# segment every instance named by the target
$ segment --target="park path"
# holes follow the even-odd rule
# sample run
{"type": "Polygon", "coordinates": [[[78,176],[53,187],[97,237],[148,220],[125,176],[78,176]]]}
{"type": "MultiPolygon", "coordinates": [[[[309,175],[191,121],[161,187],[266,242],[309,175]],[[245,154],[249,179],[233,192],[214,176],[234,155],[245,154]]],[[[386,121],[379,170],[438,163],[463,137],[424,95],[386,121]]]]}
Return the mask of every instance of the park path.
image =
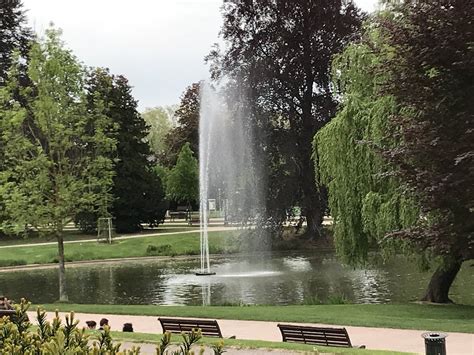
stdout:
{"type": "MultiPolygon", "coordinates": [[[[156,237],[169,235],[184,234],[199,233],[201,229],[197,229],[187,231],[167,232],[158,232],[143,234],[135,234],[116,237],[115,236],[114,240],[121,240],[141,238],[156,236],[156,237]]],[[[14,248],[27,247],[31,247],[53,245],[57,245],[57,241],[52,242],[31,243],[7,245],[0,246],[0,249],[14,248]]],[[[230,230],[235,230],[239,227],[217,226],[210,226],[208,229],[209,232],[223,231],[230,230]]],[[[91,242],[97,242],[96,238],[92,239],[83,239],[64,241],[64,244],[84,243],[91,242]]]]}
{"type": "MultiPolygon", "coordinates": [[[[387,350],[425,354],[424,341],[421,337],[423,330],[412,330],[348,326],[342,325],[330,325],[347,328],[352,344],[360,345],[364,344],[368,349],[387,350]]],[[[218,320],[222,332],[225,338],[235,335],[237,339],[259,340],[281,342],[281,336],[277,327],[278,322],[231,320],[218,320]]],[[[98,323],[101,318],[107,318],[112,330],[121,331],[123,323],[132,323],[135,332],[157,334],[163,332],[157,319],[160,315],[153,316],[143,316],[96,314],[75,313],[75,317],[80,320],[80,325],[85,327],[85,321],[94,320],[98,323]]],[[[447,355],[474,355],[474,334],[449,332],[447,340],[447,355]]],[[[303,325],[316,326],[328,326],[325,324],[307,324],[303,325]]],[[[35,319],[35,313],[30,311],[30,319],[35,319]]],[[[55,313],[49,312],[47,317],[52,318],[55,313]]],[[[63,318],[66,313],[60,313],[63,318]]],[[[253,354],[251,351],[243,353],[253,354]]],[[[304,324],[298,323],[287,323],[291,324],[304,324]]]]}

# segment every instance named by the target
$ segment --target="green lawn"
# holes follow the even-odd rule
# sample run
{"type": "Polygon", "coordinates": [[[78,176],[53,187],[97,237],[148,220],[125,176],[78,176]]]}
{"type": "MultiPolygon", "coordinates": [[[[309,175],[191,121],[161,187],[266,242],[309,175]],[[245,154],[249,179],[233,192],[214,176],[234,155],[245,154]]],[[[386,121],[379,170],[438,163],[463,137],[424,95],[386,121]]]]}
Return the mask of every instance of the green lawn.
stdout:
{"type": "Polygon", "coordinates": [[[73,304],[49,304],[44,306],[48,310],[73,311],[86,313],[167,316],[214,318],[219,319],[254,320],[285,322],[317,323],[343,325],[396,328],[456,332],[474,332],[474,306],[456,305],[434,305],[412,304],[401,305],[395,304],[340,305],[246,306],[212,306],[208,307],[196,306],[185,306],[120,305],[73,304]]]}
{"type": "MultiPolygon", "coordinates": [[[[2,236],[0,239],[0,246],[8,246],[29,244],[33,245],[51,242],[56,242],[56,236],[46,236],[33,235],[26,238],[18,237],[14,237],[2,236]]],[[[196,229],[199,229],[196,227],[192,227],[185,225],[177,225],[167,224],[166,226],[150,229],[145,229],[139,233],[134,233],[134,235],[141,234],[153,234],[173,232],[178,232],[196,229]]],[[[76,230],[66,230],[64,233],[64,241],[89,240],[96,240],[98,234],[85,234],[81,233],[76,230]]],[[[121,236],[125,236],[128,234],[123,234],[121,236]]]]}
{"type": "MultiPolygon", "coordinates": [[[[342,354],[346,355],[350,354],[385,355],[410,354],[409,353],[389,351],[337,348],[316,346],[301,344],[250,340],[228,339],[224,339],[224,347],[247,348],[281,349],[292,350],[298,350],[312,353],[314,350],[318,350],[321,354],[342,354]]],[[[161,334],[132,333],[112,332],[113,339],[121,342],[126,341],[140,343],[158,343],[161,338],[161,334]]],[[[221,339],[209,338],[202,338],[197,344],[203,344],[208,345],[222,341],[221,339]]],[[[181,341],[181,337],[177,335],[173,335],[172,340],[173,343],[178,343],[181,341]]],[[[195,350],[200,347],[196,344],[195,350]]]]}
{"type": "MultiPolygon", "coordinates": [[[[165,255],[171,256],[180,255],[199,255],[200,251],[199,232],[185,234],[161,235],[145,237],[117,240],[112,244],[89,242],[65,244],[65,261],[99,260],[102,259],[136,257],[154,256],[165,255]]],[[[3,266],[25,264],[41,264],[57,262],[57,245],[37,245],[35,246],[25,246],[0,249],[0,265],[3,266]]],[[[223,253],[231,251],[228,246],[230,243],[226,243],[227,238],[231,237],[236,232],[230,231],[225,231],[221,232],[209,232],[210,253],[223,253]]]]}

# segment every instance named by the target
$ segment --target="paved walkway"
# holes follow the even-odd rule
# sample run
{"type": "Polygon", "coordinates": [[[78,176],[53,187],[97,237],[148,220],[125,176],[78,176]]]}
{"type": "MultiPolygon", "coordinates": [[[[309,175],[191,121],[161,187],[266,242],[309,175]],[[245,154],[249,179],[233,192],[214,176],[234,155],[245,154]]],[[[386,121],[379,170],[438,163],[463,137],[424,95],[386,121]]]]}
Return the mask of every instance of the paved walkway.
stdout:
{"type": "MultiPolygon", "coordinates": [[[[369,349],[387,350],[409,352],[421,354],[425,354],[424,342],[421,336],[424,330],[410,330],[345,326],[350,336],[352,343],[359,345],[364,344],[369,349]]],[[[276,322],[230,320],[218,320],[221,329],[225,338],[235,335],[237,339],[261,340],[281,342],[281,337],[276,322]]],[[[108,318],[112,330],[120,331],[123,324],[127,322],[132,323],[135,332],[150,333],[162,333],[161,326],[157,320],[157,316],[105,315],[76,313],[76,319],[80,320],[80,325],[85,326],[85,321],[94,320],[98,323],[101,318],[108,318]]],[[[447,355],[474,355],[474,334],[452,332],[448,334],[447,343],[447,355]]],[[[34,319],[36,314],[32,311],[29,318],[34,319]]],[[[327,326],[320,324],[306,324],[304,325],[327,326]]],[[[55,314],[51,312],[47,315],[52,318],[55,314]]],[[[63,318],[66,313],[61,313],[63,318]]],[[[280,354],[288,354],[287,351],[280,354]]]]}
{"type": "MultiPolygon", "coordinates": [[[[141,238],[156,236],[156,237],[170,235],[182,234],[199,233],[201,229],[193,229],[195,230],[172,232],[162,232],[164,233],[157,232],[146,234],[137,234],[114,237],[114,240],[121,240],[141,238]]],[[[0,249],[12,248],[25,247],[32,247],[50,245],[57,245],[57,241],[52,242],[47,242],[24,244],[20,244],[6,245],[0,246],[0,249]]],[[[211,232],[231,230],[235,230],[239,228],[235,227],[221,226],[210,226],[208,230],[211,232]]],[[[64,241],[64,244],[83,243],[93,242],[97,242],[97,238],[92,239],[84,239],[72,240],[64,241]]]]}

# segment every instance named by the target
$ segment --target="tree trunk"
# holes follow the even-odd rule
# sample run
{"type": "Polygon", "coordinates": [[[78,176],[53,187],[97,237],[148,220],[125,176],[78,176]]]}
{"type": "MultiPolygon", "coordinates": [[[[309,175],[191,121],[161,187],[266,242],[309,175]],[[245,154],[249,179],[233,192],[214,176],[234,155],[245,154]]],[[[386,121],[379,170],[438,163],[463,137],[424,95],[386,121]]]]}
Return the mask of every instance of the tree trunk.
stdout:
{"type": "Polygon", "coordinates": [[[455,262],[447,265],[442,265],[436,270],[432,276],[424,296],[421,300],[424,301],[436,303],[453,303],[449,298],[449,291],[452,284],[461,267],[462,262],[455,262]]]}
{"type": "MultiPolygon", "coordinates": [[[[312,152],[311,148],[305,150],[302,155],[303,159],[302,163],[304,168],[303,169],[300,176],[301,182],[301,186],[303,194],[302,205],[304,216],[306,217],[307,227],[305,233],[305,237],[309,239],[319,239],[323,235],[322,224],[326,206],[324,192],[316,187],[314,163],[311,157],[312,152]]],[[[309,147],[311,147],[311,140],[308,136],[307,140],[309,147]]]]}
{"type": "Polygon", "coordinates": [[[310,239],[317,239],[322,237],[322,219],[323,217],[319,206],[311,206],[311,209],[307,208],[306,210],[306,214],[307,228],[305,232],[305,236],[310,239]]]}
{"type": "Polygon", "coordinates": [[[59,302],[68,302],[68,297],[66,287],[66,274],[65,267],[64,248],[64,244],[62,231],[57,231],[56,233],[58,244],[58,249],[59,271],[59,302]]]}

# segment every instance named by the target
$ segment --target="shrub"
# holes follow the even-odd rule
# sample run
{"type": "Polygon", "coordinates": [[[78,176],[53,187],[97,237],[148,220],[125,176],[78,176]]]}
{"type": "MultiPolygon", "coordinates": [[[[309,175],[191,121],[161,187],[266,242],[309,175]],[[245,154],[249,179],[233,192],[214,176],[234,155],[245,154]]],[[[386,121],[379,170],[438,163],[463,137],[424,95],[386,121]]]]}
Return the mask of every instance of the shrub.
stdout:
{"type": "Polygon", "coordinates": [[[36,331],[32,330],[30,322],[26,313],[30,305],[25,299],[22,299],[19,305],[14,305],[16,314],[10,318],[6,317],[0,319],[0,347],[4,353],[15,355],[34,355],[38,354],[65,355],[81,354],[88,355],[97,355],[104,354],[117,355],[121,354],[126,355],[134,355],[139,354],[139,348],[134,348],[121,352],[119,351],[121,344],[113,344],[110,334],[110,329],[107,328],[99,334],[98,339],[90,345],[91,335],[86,333],[84,328],[79,329],[78,326],[79,321],[74,319],[74,314],[72,311],[66,318],[63,325],[57,311],[55,317],[52,322],[46,321],[46,312],[38,308],[36,320],[37,318],[38,327],[36,331]]]}
{"type": "Polygon", "coordinates": [[[146,255],[152,256],[167,255],[173,255],[174,253],[170,244],[166,244],[162,245],[158,245],[160,246],[152,245],[148,245],[146,251],[146,255]]]}
{"type": "MultiPolygon", "coordinates": [[[[133,347],[128,350],[120,351],[121,344],[113,341],[109,327],[105,326],[103,331],[96,333],[86,333],[85,328],[78,329],[79,320],[75,320],[74,311],[66,316],[64,325],[57,312],[51,323],[46,320],[46,312],[38,307],[36,319],[38,324],[37,329],[33,329],[27,314],[30,303],[23,298],[19,304],[13,305],[16,313],[10,318],[6,317],[0,318],[0,344],[1,354],[20,355],[34,355],[38,354],[59,355],[140,355],[140,347],[133,347]]],[[[171,343],[171,335],[168,331],[163,335],[161,342],[156,349],[157,355],[192,355],[191,347],[202,337],[200,330],[193,329],[190,333],[182,333],[183,340],[176,350],[167,350],[171,343]]],[[[214,354],[219,355],[223,353],[223,342],[212,347],[214,354]]],[[[202,354],[204,349],[202,347],[199,354],[202,354]]]]}
{"type": "Polygon", "coordinates": [[[27,261],[25,260],[14,260],[8,259],[6,260],[0,260],[0,267],[15,266],[26,265],[27,263],[27,261]]]}
{"type": "Polygon", "coordinates": [[[332,295],[328,296],[327,300],[327,304],[335,305],[340,304],[349,304],[350,302],[346,297],[344,294],[338,295],[337,293],[336,295],[332,295]]]}

